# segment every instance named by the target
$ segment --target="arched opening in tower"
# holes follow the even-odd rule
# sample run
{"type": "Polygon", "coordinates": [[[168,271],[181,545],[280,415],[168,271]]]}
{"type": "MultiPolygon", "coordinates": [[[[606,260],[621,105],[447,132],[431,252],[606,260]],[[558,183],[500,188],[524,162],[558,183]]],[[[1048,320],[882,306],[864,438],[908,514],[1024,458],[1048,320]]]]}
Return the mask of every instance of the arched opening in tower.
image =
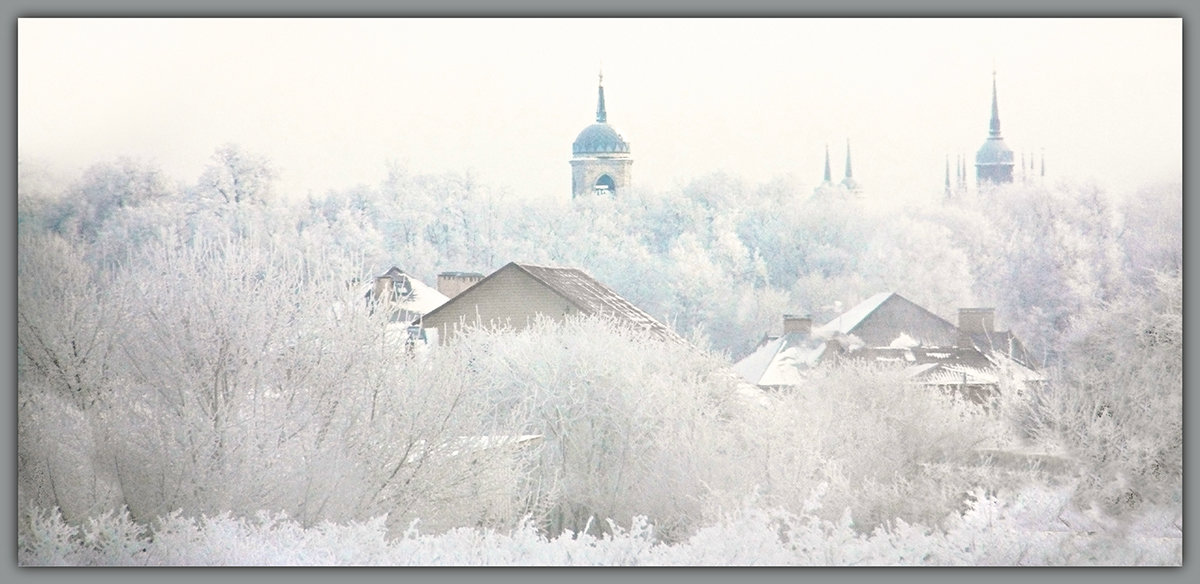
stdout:
{"type": "Polygon", "coordinates": [[[593,187],[593,193],[600,195],[615,195],[616,188],[615,186],[615,182],[611,176],[604,174],[598,178],[593,187]]]}

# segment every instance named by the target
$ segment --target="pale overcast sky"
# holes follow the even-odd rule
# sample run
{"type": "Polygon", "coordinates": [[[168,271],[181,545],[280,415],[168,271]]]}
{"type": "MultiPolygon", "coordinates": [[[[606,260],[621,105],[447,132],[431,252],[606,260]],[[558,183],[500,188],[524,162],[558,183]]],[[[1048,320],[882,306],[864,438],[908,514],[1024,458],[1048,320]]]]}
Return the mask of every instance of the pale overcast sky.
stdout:
{"type": "Polygon", "coordinates": [[[831,149],[834,175],[842,175],[846,139],[852,144],[854,174],[873,197],[938,195],[942,187],[946,154],[972,156],[987,136],[993,66],[997,75],[1003,136],[1016,154],[1045,154],[1047,174],[1125,191],[1149,182],[1182,179],[1182,19],[19,19],[18,23],[18,157],[72,171],[124,155],[151,161],[177,179],[193,183],[217,146],[230,141],[269,157],[279,171],[282,190],[302,195],[382,181],[389,160],[419,172],[470,171],[482,181],[528,196],[570,198],[570,142],[595,116],[597,71],[603,68],[609,122],[632,144],[634,185],[663,190],[720,169],[754,183],[789,176],[811,187],[820,180],[826,143],[831,149]]]}

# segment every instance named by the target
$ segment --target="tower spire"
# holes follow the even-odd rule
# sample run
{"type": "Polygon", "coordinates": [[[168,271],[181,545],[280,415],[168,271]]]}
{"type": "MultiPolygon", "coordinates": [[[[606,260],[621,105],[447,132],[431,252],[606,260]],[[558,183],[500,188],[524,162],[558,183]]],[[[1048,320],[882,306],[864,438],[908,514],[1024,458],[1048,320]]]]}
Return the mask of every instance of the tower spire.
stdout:
{"type": "Polygon", "coordinates": [[[945,196],[948,197],[951,195],[950,166],[949,165],[949,156],[950,155],[946,154],[945,159],[945,196]]]}
{"type": "Polygon", "coordinates": [[[851,153],[849,140],[847,139],[846,153],[845,172],[845,179],[852,179],[851,158],[851,153]]]}
{"type": "Polygon", "coordinates": [[[991,116],[989,128],[989,137],[996,138],[1001,138],[1000,121],[998,111],[997,84],[996,81],[996,71],[993,67],[993,90],[991,116]]]}
{"type": "Polygon", "coordinates": [[[603,83],[603,74],[601,69],[599,74],[598,95],[598,102],[596,114],[596,121],[599,123],[606,123],[606,119],[607,117],[605,105],[603,83]]]}
{"type": "Polygon", "coordinates": [[[825,146],[825,154],[824,177],[824,183],[831,183],[831,170],[828,143],[825,146]]]}
{"type": "Polygon", "coordinates": [[[965,190],[967,186],[967,182],[968,178],[966,166],[966,156],[960,153],[958,157],[958,164],[959,188],[965,190]]]}

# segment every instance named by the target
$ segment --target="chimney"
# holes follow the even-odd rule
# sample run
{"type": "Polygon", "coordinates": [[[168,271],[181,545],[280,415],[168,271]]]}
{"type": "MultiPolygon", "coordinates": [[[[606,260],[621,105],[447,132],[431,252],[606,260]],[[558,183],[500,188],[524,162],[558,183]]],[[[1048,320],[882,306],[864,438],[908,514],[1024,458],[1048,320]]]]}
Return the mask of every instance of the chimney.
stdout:
{"type": "Polygon", "coordinates": [[[785,314],[783,317],[783,334],[799,333],[805,335],[811,334],[812,324],[811,316],[805,315],[801,315],[785,314]]]}
{"type": "Polygon", "coordinates": [[[959,308],[958,315],[958,325],[960,337],[959,346],[972,346],[971,335],[991,335],[994,331],[994,308],[959,308]]]}
{"type": "Polygon", "coordinates": [[[437,287],[438,291],[449,298],[453,298],[473,285],[483,279],[483,274],[472,272],[444,272],[437,275],[437,287]]]}
{"type": "Polygon", "coordinates": [[[995,308],[959,308],[958,325],[960,331],[967,333],[990,333],[994,332],[994,320],[995,308]]]}

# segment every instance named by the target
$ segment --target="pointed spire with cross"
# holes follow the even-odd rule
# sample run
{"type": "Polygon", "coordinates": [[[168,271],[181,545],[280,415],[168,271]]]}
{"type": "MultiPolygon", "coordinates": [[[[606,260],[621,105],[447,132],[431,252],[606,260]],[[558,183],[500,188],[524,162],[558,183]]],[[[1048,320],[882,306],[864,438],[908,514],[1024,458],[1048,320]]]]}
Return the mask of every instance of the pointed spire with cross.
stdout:
{"type": "Polygon", "coordinates": [[[996,70],[993,66],[993,89],[991,115],[989,127],[989,136],[995,138],[1001,138],[1001,129],[998,108],[997,86],[996,79],[996,70]]]}
{"type": "Polygon", "coordinates": [[[599,73],[598,96],[598,102],[596,114],[596,121],[599,123],[606,123],[607,117],[604,97],[603,78],[602,68],[599,73]]]}

